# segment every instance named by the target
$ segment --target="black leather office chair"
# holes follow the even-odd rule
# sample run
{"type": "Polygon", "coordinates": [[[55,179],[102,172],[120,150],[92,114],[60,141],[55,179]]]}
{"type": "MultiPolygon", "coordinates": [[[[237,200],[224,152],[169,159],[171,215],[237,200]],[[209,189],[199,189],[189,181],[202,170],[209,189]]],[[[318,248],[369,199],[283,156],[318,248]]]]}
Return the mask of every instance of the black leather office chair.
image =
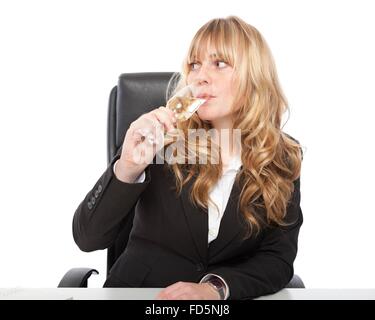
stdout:
{"type": "MultiPolygon", "coordinates": [[[[175,74],[171,72],[154,73],[133,73],[123,74],[119,77],[118,84],[111,90],[109,101],[107,131],[107,159],[108,164],[121,146],[126,132],[131,123],[135,120],[142,114],[150,111],[156,107],[166,105],[166,90],[170,79],[175,74]]],[[[58,287],[87,287],[87,279],[94,273],[98,273],[98,270],[87,268],[73,268],[67,272],[59,283],[58,287]]],[[[122,223],[128,228],[123,228],[114,244],[108,249],[107,256],[107,275],[112,266],[125,248],[128,240],[127,236],[131,227],[126,220],[122,223]]],[[[301,279],[295,275],[287,287],[300,288],[305,288],[301,279]]],[[[127,219],[133,220],[134,214],[134,207],[127,219]]]]}

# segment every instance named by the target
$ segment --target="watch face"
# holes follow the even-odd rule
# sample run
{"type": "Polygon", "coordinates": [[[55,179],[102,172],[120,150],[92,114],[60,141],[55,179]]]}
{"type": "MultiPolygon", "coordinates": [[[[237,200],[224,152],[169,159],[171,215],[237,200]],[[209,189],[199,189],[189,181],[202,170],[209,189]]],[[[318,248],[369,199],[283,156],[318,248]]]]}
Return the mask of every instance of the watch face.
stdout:
{"type": "Polygon", "coordinates": [[[222,281],[216,278],[213,278],[208,281],[213,284],[215,287],[219,288],[223,287],[223,285],[222,281]]]}
{"type": "Polygon", "coordinates": [[[225,286],[223,282],[220,279],[216,278],[211,278],[209,281],[216,289],[218,291],[221,300],[224,300],[225,296],[225,286]]]}

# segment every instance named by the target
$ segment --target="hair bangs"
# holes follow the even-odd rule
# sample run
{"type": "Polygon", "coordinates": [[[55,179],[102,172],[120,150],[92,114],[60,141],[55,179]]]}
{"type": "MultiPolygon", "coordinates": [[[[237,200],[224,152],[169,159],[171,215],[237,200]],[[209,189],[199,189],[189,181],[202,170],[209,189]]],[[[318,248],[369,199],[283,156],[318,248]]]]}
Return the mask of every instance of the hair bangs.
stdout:
{"type": "Polygon", "coordinates": [[[208,48],[214,51],[208,53],[215,59],[219,59],[224,61],[234,67],[236,59],[236,54],[234,51],[235,46],[232,39],[236,38],[235,33],[233,33],[230,25],[223,19],[215,19],[210,21],[199,30],[193,40],[187,55],[186,63],[188,68],[190,63],[197,61],[201,61],[208,48]]]}

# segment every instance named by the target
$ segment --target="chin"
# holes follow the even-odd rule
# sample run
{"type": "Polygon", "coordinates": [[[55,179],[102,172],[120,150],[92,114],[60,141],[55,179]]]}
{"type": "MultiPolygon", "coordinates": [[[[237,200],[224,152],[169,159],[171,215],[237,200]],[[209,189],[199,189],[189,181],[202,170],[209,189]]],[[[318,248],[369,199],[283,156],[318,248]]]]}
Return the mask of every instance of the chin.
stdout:
{"type": "Polygon", "coordinates": [[[213,119],[216,117],[213,115],[211,114],[213,113],[209,111],[211,110],[207,110],[203,109],[205,107],[200,107],[197,112],[198,117],[202,120],[204,120],[208,121],[213,119]]]}
{"type": "Polygon", "coordinates": [[[199,119],[203,121],[209,121],[213,119],[215,117],[211,117],[205,114],[198,114],[199,119]]]}

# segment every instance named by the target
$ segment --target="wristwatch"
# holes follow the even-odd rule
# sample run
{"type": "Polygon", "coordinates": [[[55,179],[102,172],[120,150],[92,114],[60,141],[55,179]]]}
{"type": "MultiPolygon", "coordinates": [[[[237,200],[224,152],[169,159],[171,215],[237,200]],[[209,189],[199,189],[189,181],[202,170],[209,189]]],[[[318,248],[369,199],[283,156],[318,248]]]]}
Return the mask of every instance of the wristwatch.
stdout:
{"type": "Polygon", "coordinates": [[[220,278],[216,277],[212,277],[207,280],[207,284],[208,283],[213,286],[215,290],[219,293],[220,299],[220,300],[224,300],[226,295],[226,287],[222,280],[220,278]]]}

